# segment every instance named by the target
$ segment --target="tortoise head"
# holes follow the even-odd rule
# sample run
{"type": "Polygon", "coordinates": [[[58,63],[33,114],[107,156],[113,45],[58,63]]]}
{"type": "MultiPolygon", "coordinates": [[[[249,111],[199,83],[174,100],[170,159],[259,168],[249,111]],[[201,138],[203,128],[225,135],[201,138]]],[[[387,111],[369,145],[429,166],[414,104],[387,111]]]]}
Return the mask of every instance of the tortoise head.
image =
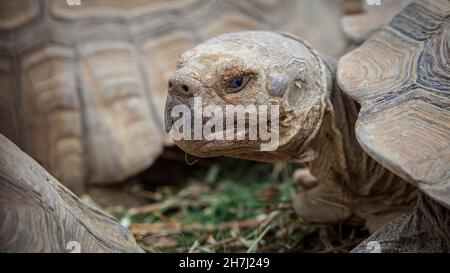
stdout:
{"type": "Polygon", "coordinates": [[[186,152],[201,157],[225,156],[255,159],[262,161],[275,161],[294,144],[298,151],[303,150],[319,128],[324,113],[327,82],[327,73],[324,63],[317,53],[303,42],[287,35],[260,31],[225,34],[211,39],[184,53],[178,61],[177,69],[168,82],[168,97],[166,103],[166,131],[170,132],[176,144],[186,152]]]}

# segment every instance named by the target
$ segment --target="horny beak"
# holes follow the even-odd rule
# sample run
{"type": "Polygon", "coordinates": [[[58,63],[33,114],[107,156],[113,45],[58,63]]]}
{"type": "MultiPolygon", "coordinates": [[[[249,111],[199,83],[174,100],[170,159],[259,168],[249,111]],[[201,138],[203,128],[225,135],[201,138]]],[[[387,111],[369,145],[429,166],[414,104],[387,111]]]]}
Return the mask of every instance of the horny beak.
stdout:
{"type": "Polygon", "coordinates": [[[165,116],[164,114],[165,120],[165,129],[166,133],[169,133],[171,129],[173,124],[173,120],[171,116],[171,112],[173,107],[174,107],[175,103],[171,95],[168,95],[167,98],[165,108],[165,116]]]}

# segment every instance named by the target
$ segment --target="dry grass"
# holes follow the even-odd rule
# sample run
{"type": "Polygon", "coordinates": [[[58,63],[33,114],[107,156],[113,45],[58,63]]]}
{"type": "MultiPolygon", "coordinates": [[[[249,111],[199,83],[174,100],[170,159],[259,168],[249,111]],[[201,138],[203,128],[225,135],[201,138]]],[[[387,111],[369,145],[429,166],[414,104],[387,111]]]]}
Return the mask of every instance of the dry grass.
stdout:
{"type": "Polygon", "coordinates": [[[141,183],[125,187],[132,196],[146,200],[144,204],[130,207],[116,206],[106,209],[120,220],[122,224],[129,227],[142,247],[149,252],[347,252],[364,239],[367,233],[361,226],[336,225],[315,225],[302,222],[292,209],[291,197],[294,192],[300,190],[292,181],[292,172],[300,166],[285,164],[265,164],[229,159],[222,159],[209,164],[203,164],[188,166],[188,171],[183,168],[183,181],[169,185],[147,186],[141,183]]]}

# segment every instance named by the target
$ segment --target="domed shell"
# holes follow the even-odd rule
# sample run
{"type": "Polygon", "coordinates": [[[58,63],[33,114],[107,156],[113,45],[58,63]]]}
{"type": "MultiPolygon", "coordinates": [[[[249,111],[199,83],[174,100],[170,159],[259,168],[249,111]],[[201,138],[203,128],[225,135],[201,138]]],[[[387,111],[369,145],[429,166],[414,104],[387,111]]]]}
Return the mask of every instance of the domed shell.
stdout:
{"type": "Polygon", "coordinates": [[[227,0],[221,1],[199,0],[129,0],[82,0],[78,1],[52,0],[24,0],[18,1],[0,0],[0,132],[20,146],[23,150],[44,166],[48,171],[77,194],[81,193],[86,183],[97,184],[107,184],[121,181],[147,168],[162,151],[163,146],[170,143],[163,130],[163,117],[168,77],[175,67],[179,55],[203,40],[222,33],[250,29],[289,30],[299,35],[303,34],[324,45],[330,54],[335,54],[344,47],[343,37],[338,30],[339,10],[323,1],[316,1],[309,7],[300,2],[288,0],[265,1],[257,0],[245,1],[227,0]],[[335,22],[320,23],[320,18],[310,16],[313,10],[326,12],[335,22]],[[319,27],[329,29],[318,34],[305,27],[310,20],[319,27]]]}

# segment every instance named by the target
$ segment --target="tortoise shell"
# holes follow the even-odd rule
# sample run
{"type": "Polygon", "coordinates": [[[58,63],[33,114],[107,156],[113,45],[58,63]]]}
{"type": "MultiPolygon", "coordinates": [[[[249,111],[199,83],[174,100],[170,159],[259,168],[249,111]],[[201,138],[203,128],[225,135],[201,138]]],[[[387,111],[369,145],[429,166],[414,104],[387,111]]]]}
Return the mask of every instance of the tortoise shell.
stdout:
{"type": "Polygon", "coordinates": [[[129,231],[112,217],[99,210],[92,207],[85,203],[57,181],[43,168],[0,133],[0,252],[65,252],[69,250],[73,252],[143,252],[129,231]]]}
{"type": "Polygon", "coordinates": [[[28,0],[18,1],[0,0],[0,132],[20,146],[23,150],[44,166],[50,173],[76,193],[82,193],[85,183],[105,184],[120,181],[147,168],[161,152],[164,144],[170,144],[163,129],[163,115],[168,75],[175,69],[176,60],[181,53],[203,40],[222,33],[248,29],[272,29],[289,31],[305,36],[327,53],[336,55],[345,47],[345,41],[339,29],[339,11],[337,7],[318,0],[308,4],[287,0],[267,1],[242,1],[232,0],[220,1],[198,0],[181,1],[115,0],[80,0],[81,5],[72,5],[78,1],[52,0],[28,0]],[[313,12],[324,12],[331,20],[320,20],[313,12]],[[308,24],[312,22],[318,26],[312,31],[308,24]]]}
{"type": "Polygon", "coordinates": [[[359,142],[369,155],[395,173],[415,185],[431,197],[450,209],[450,35],[450,0],[422,0],[410,3],[386,25],[376,32],[360,47],[341,58],[338,68],[338,82],[343,91],[361,104],[361,108],[356,126],[356,134],[359,142]]]}

